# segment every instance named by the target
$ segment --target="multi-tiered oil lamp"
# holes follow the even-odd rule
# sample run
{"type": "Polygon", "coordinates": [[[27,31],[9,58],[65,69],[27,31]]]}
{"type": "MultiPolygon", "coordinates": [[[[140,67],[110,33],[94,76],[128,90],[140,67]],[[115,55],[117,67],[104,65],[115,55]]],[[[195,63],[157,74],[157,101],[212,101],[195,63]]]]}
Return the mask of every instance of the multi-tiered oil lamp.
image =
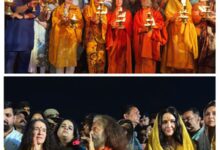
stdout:
{"type": "Polygon", "coordinates": [[[188,18],[188,12],[186,8],[186,0],[181,0],[182,6],[183,4],[183,8],[180,12],[180,14],[179,18],[183,20],[182,21],[186,24],[188,20],[189,16],[188,18]]]}
{"type": "Polygon", "coordinates": [[[102,17],[100,16],[105,15],[107,14],[107,10],[104,6],[104,0],[99,0],[98,2],[99,4],[97,8],[96,16],[97,14],[99,17],[100,22],[103,20],[101,19],[102,17]]]}
{"type": "Polygon", "coordinates": [[[124,9],[121,7],[120,6],[119,10],[116,21],[116,23],[119,23],[119,29],[123,29],[124,27],[123,22],[125,22],[126,18],[126,12],[122,10],[124,9]]]}
{"type": "Polygon", "coordinates": [[[98,4],[99,2],[99,4],[97,8],[97,10],[96,14],[99,15],[103,15],[107,14],[107,9],[105,9],[104,4],[104,0],[99,0],[98,4]]]}
{"type": "Polygon", "coordinates": [[[211,8],[208,2],[210,1],[208,0],[200,0],[201,3],[202,1],[202,5],[201,5],[198,7],[201,12],[205,14],[204,18],[205,17],[206,18],[210,17],[211,13],[211,8]]]}
{"type": "Polygon", "coordinates": [[[154,25],[155,27],[155,21],[150,11],[148,12],[147,13],[146,23],[143,25],[146,27],[150,30],[154,25]]]}

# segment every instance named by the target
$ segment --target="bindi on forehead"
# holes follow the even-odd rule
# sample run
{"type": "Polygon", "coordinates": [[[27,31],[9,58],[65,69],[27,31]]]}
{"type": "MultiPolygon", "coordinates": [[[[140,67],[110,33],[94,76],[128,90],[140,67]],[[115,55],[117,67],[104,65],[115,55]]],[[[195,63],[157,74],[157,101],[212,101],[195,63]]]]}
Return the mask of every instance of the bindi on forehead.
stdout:
{"type": "Polygon", "coordinates": [[[172,114],[168,113],[165,113],[163,116],[162,120],[165,121],[170,121],[173,120],[171,121],[175,120],[175,118],[172,114]]]}
{"type": "Polygon", "coordinates": [[[35,129],[46,129],[46,127],[40,126],[36,126],[35,129]]]}

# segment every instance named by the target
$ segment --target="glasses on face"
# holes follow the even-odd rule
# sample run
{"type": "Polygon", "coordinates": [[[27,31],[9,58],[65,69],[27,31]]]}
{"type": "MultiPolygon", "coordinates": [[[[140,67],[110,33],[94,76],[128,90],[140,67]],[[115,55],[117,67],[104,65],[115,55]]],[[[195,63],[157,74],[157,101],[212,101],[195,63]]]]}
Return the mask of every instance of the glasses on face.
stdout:
{"type": "Polygon", "coordinates": [[[183,121],[186,122],[190,122],[195,118],[193,117],[187,117],[189,118],[184,118],[183,121]]]}

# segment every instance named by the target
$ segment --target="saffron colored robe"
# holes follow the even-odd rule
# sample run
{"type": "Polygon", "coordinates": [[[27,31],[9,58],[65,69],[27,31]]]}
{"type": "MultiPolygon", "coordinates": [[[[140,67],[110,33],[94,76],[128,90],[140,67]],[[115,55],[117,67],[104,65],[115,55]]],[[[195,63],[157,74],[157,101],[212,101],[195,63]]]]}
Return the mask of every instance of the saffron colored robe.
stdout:
{"type": "Polygon", "coordinates": [[[52,15],[52,27],[50,35],[49,52],[49,62],[57,68],[62,68],[66,67],[77,66],[77,50],[78,46],[82,39],[82,34],[83,24],[82,15],[79,7],[76,6],[72,4],[68,10],[68,14],[69,22],[65,23],[64,24],[61,20],[64,14],[64,4],[62,4],[55,9],[52,15]],[[74,13],[75,14],[77,19],[78,19],[78,23],[73,27],[70,22],[70,19],[73,18],[74,13]]]}
{"type": "Polygon", "coordinates": [[[108,22],[107,35],[106,46],[108,57],[108,73],[132,73],[132,64],[131,47],[132,27],[132,15],[130,11],[129,10],[125,10],[126,12],[126,18],[125,22],[121,23],[125,26],[125,29],[122,29],[112,28],[111,24],[115,22],[116,20],[116,12],[115,10],[112,14],[108,14],[108,22]]]}
{"type": "Polygon", "coordinates": [[[163,17],[160,12],[150,8],[148,10],[145,8],[140,9],[135,15],[134,20],[134,24],[133,28],[134,32],[134,40],[133,40],[135,59],[135,73],[155,73],[156,71],[156,62],[160,60],[160,46],[165,44],[167,40],[167,35],[166,28],[164,22],[163,17]],[[155,26],[151,28],[148,32],[143,32],[147,27],[143,26],[146,22],[147,14],[147,12],[151,12],[152,16],[153,17],[155,22],[155,26]]]}
{"type": "MultiPolygon", "coordinates": [[[[107,18],[106,14],[100,16],[95,13],[99,12],[97,11],[94,3],[94,0],[90,0],[90,5],[85,6],[84,10],[83,11],[83,15],[85,19],[86,23],[85,32],[85,41],[87,57],[88,67],[89,73],[104,73],[106,59],[105,50],[106,39],[107,25],[107,18]],[[93,16],[97,16],[97,18],[100,17],[101,23],[97,24],[91,21],[91,19],[93,16]]],[[[104,11],[108,12],[107,11],[107,7],[103,6],[104,11]]]]}
{"type": "Polygon", "coordinates": [[[177,15],[182,9],[183,11],[183,6],[180,0],[168,0],[168,2],[165,9],[165,13],[168,25],[167,28],[168,34],[169,36],[168,41],[163,52],[161,64],[161,72],[165,73],[180,72],[194,72],[194,62],[198,57],[198,48],[197,35],[195,27],[192,21],[191,13],[192,7],[189,1],[190,0],[186,0],[186,9],[188,13],[188,18],[189,16],[187,23],[185,23],[179,18],[173,20],[173,17],[177,15]]]}

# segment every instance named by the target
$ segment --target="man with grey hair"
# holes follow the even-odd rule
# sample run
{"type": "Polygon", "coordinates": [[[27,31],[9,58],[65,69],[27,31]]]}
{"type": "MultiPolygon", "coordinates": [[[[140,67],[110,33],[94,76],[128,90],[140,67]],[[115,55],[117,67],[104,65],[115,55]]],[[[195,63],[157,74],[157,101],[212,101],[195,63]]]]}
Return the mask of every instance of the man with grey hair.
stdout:
{"type": "Polygon", "coordinates": [[[125,133],[123,129],[116,121],[116,120],[109,116],[105,115],[96,115],[93,120],[93,123],[92,128],[90,134],[90,138],[86,139],[89,141],[89,150],[125,150],[127,146],[126,134],[125,133]]]}

